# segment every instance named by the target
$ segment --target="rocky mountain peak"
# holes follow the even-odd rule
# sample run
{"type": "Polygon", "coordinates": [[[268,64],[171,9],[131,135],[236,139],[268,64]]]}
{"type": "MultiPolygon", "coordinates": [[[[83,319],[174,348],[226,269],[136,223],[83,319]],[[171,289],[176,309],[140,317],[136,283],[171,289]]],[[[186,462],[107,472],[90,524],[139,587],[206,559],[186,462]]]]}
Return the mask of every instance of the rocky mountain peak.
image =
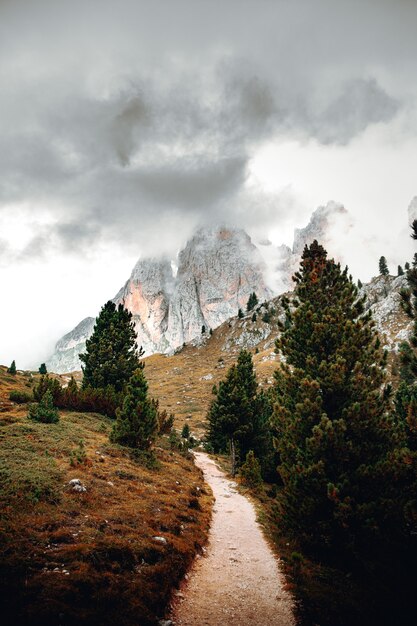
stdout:
{"type": "Polygon", "coordinates": [[[324,206],[319,206],[312,214],[309,222],[306,227],[299,229],[295,229],[294,234],[294,240],[292,253],[301,256],[305,245],[311,244],[315,239],[324,246],[328,245],[331,235],[331,231],[337,224],[341,218],[346,218],[348,213],[343,205],[334,201],[330,201],[324,206]]]}
{"type": "MultiPolygon", "coordinates": [[[[244,230],[223,225],[216,227],[207,227],[199,229],[178,255],[178,271],[174,278],[171,260],[160,258],[140,259],[133,269],[130,277],[114,298],[115,303],[122,303],[132,312],[139,343],[147,355],[157,352],[171,352],[184,343],[201,337],[203,325],[209,331],[237,313],[239,307],[245,308],[250,293],[255,291],[261,301],[269,299],[272,295],[264,280],[265,266],[260,253],[244,230]]],[[[80,369],[79,355],[85,348],[85,340],[91,334],[94,323],[88,322],[88,333],[79,334],[76,328],[58,342],[54,354],[48,362],[49,370],[60,373],[80,369]]]]}

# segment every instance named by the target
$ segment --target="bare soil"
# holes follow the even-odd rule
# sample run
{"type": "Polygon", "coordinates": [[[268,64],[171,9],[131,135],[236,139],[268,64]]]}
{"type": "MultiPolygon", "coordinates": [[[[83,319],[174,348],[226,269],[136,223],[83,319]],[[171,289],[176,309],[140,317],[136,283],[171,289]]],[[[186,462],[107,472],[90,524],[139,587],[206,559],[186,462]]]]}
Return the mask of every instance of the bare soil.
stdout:
{"type": "Polygon", "coordinates": [[[285,588],[285,579],[279,568],[278,562],[262,533],[257,521],[254,507],[247,498],[237,492],[236,487],[206,454],[195,453],[196,465],[202,469],[206,481],[213,490],[215,501],[208,545],[204,557],[197,559],[174,603],[172,619],[178,626],[232,626],[294,626],[291,596],[285,588]]]}

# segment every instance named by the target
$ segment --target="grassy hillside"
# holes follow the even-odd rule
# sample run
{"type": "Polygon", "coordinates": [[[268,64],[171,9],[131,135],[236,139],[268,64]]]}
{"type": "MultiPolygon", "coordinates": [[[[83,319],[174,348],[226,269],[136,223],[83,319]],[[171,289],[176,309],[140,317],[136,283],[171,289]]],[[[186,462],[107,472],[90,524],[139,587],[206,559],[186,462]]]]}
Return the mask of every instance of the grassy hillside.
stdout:
{"type": "Polygon", "coordinates": [[[172,588],[184,574],[194,556],[206,539],[210,515],[211,495],[205,491],[201,475],[190,459],[170,450],[167,439],[162,440],[156,449],[157,467],[148,469],[133,459],[126,450],[110,444],[107,440],[112,421],[99,415],[63,412],[59,423],[50,425],[27,420],[27,405],[14,405],[7,399],[11,390],[30,390],[32,382],[29,374],[8,375],[5,368],[0,368],[0,568],[2,624],[55,625],[90,624],[153,624],[163,616],[172,588]],[[68,481],[78,478],[86,488],[85,492],[74,491],[68,481]]]}
{"type": "Polygon", "coordinates": [[[260,386],[267,387],[273,383],[273,373],[277,366],[278,358],[274,351],[274,343],[277,336],[277,316],[273,317],[270,323],[263,322],[260,314],[255,322],[251,320],[252,312],[243,319],[233,318],[216,329],[211,336],[207,334],[202,345],[188,344],[172,356],[157,354],[145,359],[147,377],[151,395],[159,399],[161,407],[176,414],[176,428],[181,428],[186,421],[189,425],[192,433],[200,437],[204,435],[205,418],[212,395],[212,387],[225,377],[228,368],[236,361],[240,348],[247,347],[251,350],[260,386]]]}

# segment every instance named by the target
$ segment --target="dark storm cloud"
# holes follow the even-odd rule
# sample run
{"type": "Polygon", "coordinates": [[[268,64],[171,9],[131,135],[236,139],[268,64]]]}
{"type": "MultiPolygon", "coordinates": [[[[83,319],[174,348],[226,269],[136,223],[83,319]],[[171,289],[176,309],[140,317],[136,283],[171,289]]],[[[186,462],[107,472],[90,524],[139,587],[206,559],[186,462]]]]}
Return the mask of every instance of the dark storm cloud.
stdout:
{"type": "MultiPolygon", "coordinates": [[[[0,29],[2,52],[0,66],[0,166],[1,174],[0,199],[4,205],[29,199],[51,213],[50,223],[35,231],[22,256],[38,256],[50,246],[76,253],[106,239],[145,244],[150,227],[175,215],[180,225],[220,218],[239,219],[244,226],[245,186],[249,160],[263,140],[285,136],[344,146],[374,123],[389,123],[401,109],[403,102],[404,45],[411,56],[416,49],[405,17],[388,39],[380,32],[391,27],[391,3],[382,2],[376,14],[374,2],[340,2],[338,14],[332,3],[243,2],[139,2],[61,3],[33,3],[28,0],[4,5],[0,29]],[[380,78],[398,68],[397,77],[383,85],[380,78]],[[400,49],[392,44],[400,36],[400,49]]],[[[270,216],[270,203],[257,204],[259,218],[270,216]]],[[[180,235],[172,233],[174,244],[180,235]]],[[[246,221],[252,220],[249,207],[246,221]]]]}

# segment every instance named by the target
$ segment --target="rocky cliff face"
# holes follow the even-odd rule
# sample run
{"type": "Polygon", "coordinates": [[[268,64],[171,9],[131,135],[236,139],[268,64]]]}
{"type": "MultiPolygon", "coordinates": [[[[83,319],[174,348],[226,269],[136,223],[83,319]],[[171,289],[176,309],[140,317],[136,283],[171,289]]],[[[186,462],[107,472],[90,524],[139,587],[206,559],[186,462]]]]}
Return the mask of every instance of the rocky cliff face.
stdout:
{"type": "MultiPolygon", "coordinates": [[[[199,230],[178,255],[178,276],[174,277],[170,261],[158,259],[146,259],[138,261],[129,279],[113,300],[117,303],[122,302],[132,312],[139,342],[147,355],[157,352],[167,353],[187,342],[201,337],[202,325],[208,331],[215,328],[237,312],[239,307],[245,308],[250,293],[255,290],[260,301],[269,299],[272,295],[265,283],[264,276],[265,267],[260,253],[243,230],[221,227],[199,230]]],[[[92,331],[94,324],[94,318],[88,318],[57,342],[55,353],[47,362],[48,370],[62,373],[80,369],[81,364],[77,355],[85,349],[85,341],[92,331]]]]}
{"type": "Polygon", "coordinates": [[[344,229],[349,228],[349,215],[344,206],[331,200],[327,205],[318,207],[313,213],[306,227],[294,230],[294,240],[292,248],[283,245],[278,248],[278,253],[279,257],[277,270],[280,275],[280,281],[284,290],[292,289],[294,285],[291,278],[294,273],[299,269],[300,258],[305,246],[311,244],[315,239],[328,250],[330,254],[335,256],[339,261],[344,261],[337,257],[337,250],[335,250],[334,237],[335,230],[343,225],[344,229]]]}

